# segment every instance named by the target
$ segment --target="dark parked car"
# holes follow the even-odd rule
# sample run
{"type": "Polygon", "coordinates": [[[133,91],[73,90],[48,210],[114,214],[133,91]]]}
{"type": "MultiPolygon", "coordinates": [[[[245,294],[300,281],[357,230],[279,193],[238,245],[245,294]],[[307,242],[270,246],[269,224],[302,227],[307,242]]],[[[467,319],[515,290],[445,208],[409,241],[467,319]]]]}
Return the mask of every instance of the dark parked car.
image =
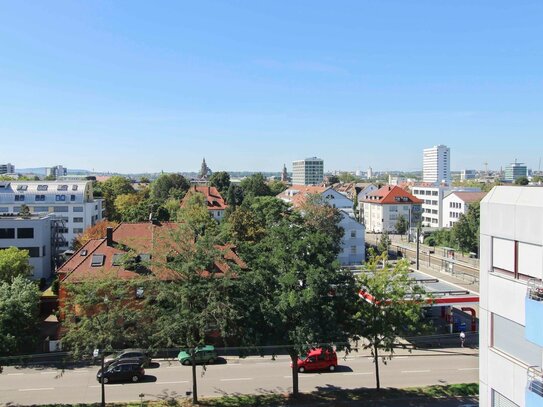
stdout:
{"type": "Polygon", "coordinates": [[[126,363],[120,362],[118,363],[113,363],[106,367],[105,368],[105,372],[103,373],[101,368],[97,374],[97,379],[100,383],[103,375],[104,384],[115,381],[128,381],[137,382],[145,376],[145,371],[141,364],[132,362],[126,363]]]}
{"type": "Polygon", "coordinates": [[[142,349],[125,349],[116,353],[112,354],[105,358],[104,363],[109,366],[112,363],[116,361],[120,361],[128,359],[132,362],[138,361],[141,366],[148,367],[151,363],[151,359],[148,355],[146,351],[142,349]]]}

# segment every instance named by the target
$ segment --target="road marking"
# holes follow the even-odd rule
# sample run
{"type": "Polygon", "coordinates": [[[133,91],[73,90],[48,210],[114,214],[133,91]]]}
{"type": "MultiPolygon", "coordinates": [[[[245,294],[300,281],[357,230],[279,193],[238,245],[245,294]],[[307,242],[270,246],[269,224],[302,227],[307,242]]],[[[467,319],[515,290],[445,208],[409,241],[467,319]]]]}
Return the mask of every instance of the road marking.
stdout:
{"type": "Polygon", "coordinates": [[[40,372],[40,374],[44,375],[49,374],[57,374],[57,372],[40,372]]]}
{"type": "Polygon", "coordinates": [[[462,371],[477,370],[479,370],[479,368],[477,367],[473,368],[460,368],[457,370],[462,371]]]}
{"type": "Polygon", "coordinates": [[[393,359],[408,359],[408,357],[406,356],[393,356],[393,359]]]}
{"type": "Polygon", "coordinates": [[[11,376],[20,376],[25,374],[23,373],[9,373],[6,375],[11,376]]]}
{"type": "MultiPolygon", "coordinates": [[[[107,388],[114,387],[119,387],[124,385],[122,384],[105,384],[106,389],[107,388]]],[[[87,386],[90,388],[99,388],[102,386],[100,385],[95,385],[91,386],[87,386]]]]}
{"type": "Polygon", "coordinates": [[[188,383],[188,381],[173,381],[169,382],[156,382],[155,384],[159,385],[168,384],[179,384],[188,383]]]}
{"type": "Polygon", "coordinates": [[[39,391],[54,390],[54,388],[33,388],[31,389],[19,389],[20,392],[31,391],[39,391]]]}
{"type": "Polygon", "coordinates": [[[371,372],[367,372],[361,373],[352,372],[350,373],[344,373],[342,374],[346,376],[357,375],[372,375],[375,373],[371,372]]]}
{"type": "Polygon", "coordinates": [[[253,378],[234,378],[230,379],[221,379],[219,380],[223,382],[232,381],[246,381],[253,380],[253,378]]]}
{"type": "Polygon", "coordinates": [[[180,368],[184,366],[169,366],[165,368],[169,369],[176,368],[180,368]]]}
{"type": "Polygon", "coordinates": [[[432,371],[430,370],[412,370],[408,371],[401,371],[401,373],[427,373],[432,371]]]}

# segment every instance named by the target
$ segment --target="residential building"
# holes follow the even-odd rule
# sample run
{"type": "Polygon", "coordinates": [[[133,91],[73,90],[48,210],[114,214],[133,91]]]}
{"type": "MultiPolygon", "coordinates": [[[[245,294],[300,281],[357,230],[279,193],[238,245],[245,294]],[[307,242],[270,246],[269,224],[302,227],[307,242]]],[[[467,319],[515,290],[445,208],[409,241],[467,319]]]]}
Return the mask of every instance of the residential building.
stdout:
{"type": "Polygon", "coordinates": [[[227,207],[226,203],[221,195],[215,187],[207,186],[200,186],[192,185],[184,197],[181,202],[181,206],[183,206],[190,196],[195,193],[199,193],[203,194],[206,200],[207,208],[212,217],[216,220],[220,221],[224,218],[224,214],[227,207]]]}
{"type": "Polygon", "coordinates": [[[526,187],[494,187],[481,202],[480,273],[480,282],[479,391],[479,402],[481,406],[509,406],[532,407],[543,405],[543,252],[543,189],[526,187]]]}
{"type": "Polygon", "coordinates": [[[46,176],[48,177],[52,177],[56,178],[60,177],[67,176],[67,168],[66,168],[61,165],[57,165],[57,166],[47,168],[46,171],[46,176]]]}
{"type": "Polygon", "coordinates": [[[477,176],[477,172],[478,171],[474,170],[465,169],[461,171],[461,176],[460,174],[461,180],[462,181],[471,180],[476,178],[477,176]]]}
{"type": "Polygon", "coordinates": [[[443,223],[443,200],[446,195],[447,194],[453,191],[476,192],[480,192],[480,188],[474,187],[451,187],[442,185],[426,184],[417,184],[411,187],[411,190],[414,196],[423,201],[422,208],[422,226],[427,227],[436,227],[434,228],[448,227],[448,223],[443,223]]]}
{"type": "Polygon", "coordinates": [[[388,185],[366,195],[362,201],[363,205],[362,219],[366,229],[374,233],[388,232],[392,233],[396,233],[396,225],[399,217],[402,216],[406,219],[411,227],[416,226],[420,220],[422,208],[422,201],[400,187],[388,185]]]}
{"type": "Polygon", "coordinates": [[[367,177],[368,179],[372,179],[374,176],[374,174],[371,166],[369,166],[367,172],[367,177]]]}
{"type": "Polygon", "coordinates": [[[15,173],[15,166],[9,163],[5,164],[0,164],[0,174],[11,174],[15,173]]]}
{"type": "Polygon", "coordinates": [[[38,280],[42,278],[48,279],[51,275],[52,267],[52,257],[54,249],[52,243],[54,235],[53,229],[54,224],[52,215],[34,215],[23,217],[16,215],[0,214],[0,250],[12,247],[29,251],[29,262],[33,269],[32,278],[38,280]]]}
{"type": "Polygon", "coordinates": [[[357,221],[354,216],[353,205],[353,201],[343,194],[335,190],[331,187],[298,185],[293,185],[289,188],[276,196],[277,198],[292,204],[295,209],[300,209],[310,194],[317,194],[321,195],[326,203],[335,208],[339,208],[342,215],[342,219],[339,224],[344,230],[344,236],[342,240],[341,249],[338,259],[342,265],[361,264],[365,259],[365,229],[364,225],[357,221]]]}
{"type": "Polygon", "coordinates": [[[514,182],[517,178],[522,177],[527,177],[528,175],[527,166],[522,163],[518,163],[515,159],[515,162],[510,164],[507,167],[506,165],[504,179],[507,182],[514,182]]]}
{"type": "Polygon", "coordinates": [[[86,229],[103,218],[102,199],[95,199],[93,196],[92,181],[5,181],[0,183],[0,213],[9,213],[16,214],[20,212],[22,205],[27,205],[32,213],[41,215],[52,214],[56,220],[63,222],[64,226],[61,230],[60,237],[64,240],[58,245],[62,248],[67,249],[74,239],[86,229]]]}
{"type": "Polygon", "coordinates": [[[444,145],[437,145],[423,150],[423,182],[426,183],[451,185],[450,159],[450,149],[444,145]]]}
{"type": "Polygon", "coordinates": [[[311,157],[303,160],[293,161],[293,168],[292,181],[293,185],[318,185],[323,183],[324,177],[324,163],[322,159],[315,157],[311,157]]]}
{"type": "Polygon", "coordinates": [[[388,184],[391,185],[400,185],[406,182],[407,182],[407,178],[400,176],[393,176],[390,174],[389,173],[388,180],[388,184]]]}
{"type": "Polygon", "coordinates": [[[469,192],[451,191],[445,195],[443,200],[442,221],[442,225],[445,227],[452,227],[459,220],[461,216],[466,214],[470,205],[480,202],[486,195],[486,192],[469,192]]]}

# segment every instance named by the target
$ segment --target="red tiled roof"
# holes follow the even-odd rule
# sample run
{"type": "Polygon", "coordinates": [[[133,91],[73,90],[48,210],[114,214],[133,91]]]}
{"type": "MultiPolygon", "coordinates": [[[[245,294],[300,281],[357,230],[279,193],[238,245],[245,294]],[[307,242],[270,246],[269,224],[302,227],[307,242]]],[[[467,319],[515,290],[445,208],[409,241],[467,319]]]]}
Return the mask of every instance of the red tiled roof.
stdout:
{"type": "MultiPolygon", "coordinates": [[[[175,233],[180,233],[179,224],[169,223],[122,223],[113,230],[113,245],[108,246],[106,238],[90,240],[69,259],[57,272],[63,281],[78,281],[91,278],[111,277],[125,279],[130,279],[139,276],[138,272],[125,269],[123,265],[113,265],[114,255],[126,255],[130,253],[137,255],[147,254],[151,256],[149,271],[162,280],[171,280],[178,277],[175,273],[164,266],[168,255],[191,248],[178,246],[181,239],[175,239],[175,233]],[[103,266],[95,267],[91,265],[94,254],[104,256],[103,266]]],[[[235,247],[230,245],[216,247],[222,254],[224,260],[215,261],[213,273],[223,276],[230,268],[229,263],[234,263],[243,269],[247,267],[243,260],[234,251],[235,247]]],[[[210,275],[209,271],[203,270],[201,274],[210,275]]]]}
{"type": "Polygon", "coordinates": [[[290,187],[276,196],[276,197],[285,201],[290,202],[296,209],[303,205],[308,195],[313,194],[321,194],[332,187],[309,185],[293,185],[290,187]]]}
{"type": "Polygon", "coordinates": [[[464,192],[458,191],[460,192],[452,192],[451,195],[453,194],[455,195],[463,201],[467,203],[476,202],[481,201],[487,194],[487,192],[464,192]]]}
{"type": "Polygon", "coordinates": [[[424,202],[422,200],[417,198],[408,192],[397,186],[393,186],[387,185],[374,192],[367,195],[363,202],[369,203],[384,204],[391,204],[412,203],[421,204],[424,202]],[[396,200],[396,198],[407,198],[408,202],[396,200]]]}
{"type": "Polygon", "coordinates": [[[227,206],[223,198],[216,188],[211,186],[197,186],[195,185],[190,188],[181,202],[181,206],[183,206],[185,201],[191,195],[198,192],[203,194],[207,200],[207,204],[208,210],[226,210],[227,206]]]}

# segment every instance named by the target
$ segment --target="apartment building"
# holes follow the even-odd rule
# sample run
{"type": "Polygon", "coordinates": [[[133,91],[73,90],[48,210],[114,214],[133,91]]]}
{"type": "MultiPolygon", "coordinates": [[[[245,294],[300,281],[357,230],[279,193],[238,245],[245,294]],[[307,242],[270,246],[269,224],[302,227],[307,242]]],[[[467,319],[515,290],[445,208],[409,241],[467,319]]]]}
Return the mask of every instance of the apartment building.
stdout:
{"type": "Polygon", "coordinates": [[[444,145],[437,145],[423,150],[423,183],[442,184],[451,185],[450,159],[450,148],[444,145]]]}
{"type": "Polygon", "coordinates": [[[292,185],[318,185],[324,182],[324,163],[322,159],[316,157],[313,157],[302,160],[293,161],[292,185]]]}
{"type": "Polygon", "coordinates": [[[20,216],[4,214],[0,216],[0,250],[12,247],[29,251],[29,262],[33,269],[32,279],[50,278],[52,269],[53,243],[54,232],[53,230],[54,224],[52,215],[33,215],[24,218],[20,216]]]}
{"type": "Polygon", "coordinates": [[[466,214],[470,206],[471,205],[479,202],[486,196],[487,192],[468,192],[452,191],[447,193],[443,200],[442,221],[442,225],[445,227],[452,227],[459,220],[461,216],[466,214]]]}
{"type": "Polygon", "coordinates": [[[543,212],[543,189],[524,187],[495,187],[481,202],[480,296],[480,406],[530,407],[543,406],[543,212]]]}
{"type": "Polygon", "coordinates": [[[15,166],[9,163],[5,164],[0,164],[0,174],[11,174],[15,173],[15,166]]]}
{"type": "Polygon", "coordinates": [[[42,215],[51,214],[56,219],[63,222],[65,226],[61,230],[60,236],[65,240],[59,245],[66,250],[71,244],[74,238],[103,218],[102,199],[93,199],[92,181],[2,181],[0,185],[0,213],[18,214],[23,204],[29,207],[31,213],[42,215]]]}
{"type": "Polygon", "coordinates": [[[57,165],[57,166],[47,168],[46,171],[46,176],[58,178],[59,177],[67,176],[67,168],[66,168],[61,165],[57,165]]]}
{"type": "Polygon", "coordinates": [[[504,180],[507,182],[514,182],[517,178],[524,177],[528,176],[527,166],[522,163],[515,162],[508,165],[505,169],[504,180]]]}

